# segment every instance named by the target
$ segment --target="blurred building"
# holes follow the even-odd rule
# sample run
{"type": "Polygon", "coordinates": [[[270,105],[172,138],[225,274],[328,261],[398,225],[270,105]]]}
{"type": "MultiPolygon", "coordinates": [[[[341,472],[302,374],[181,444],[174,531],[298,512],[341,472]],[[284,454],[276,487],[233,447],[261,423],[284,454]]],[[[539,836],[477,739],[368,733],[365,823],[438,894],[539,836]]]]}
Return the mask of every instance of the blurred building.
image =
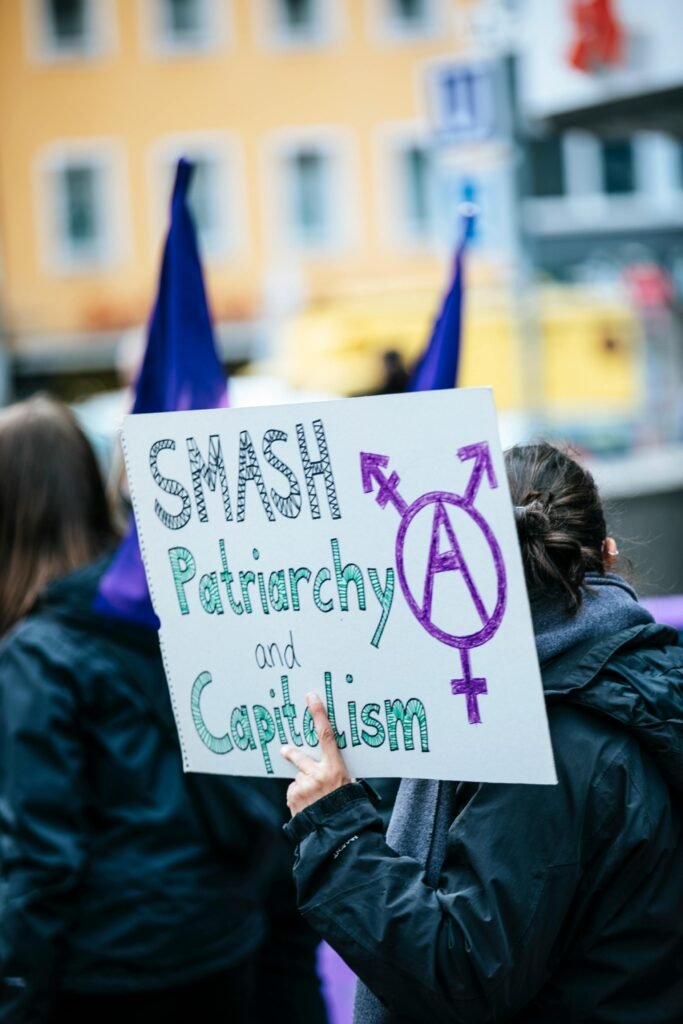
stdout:
{"type": "Polygon", "coordinates": [[[248,359],[258,352],[264,330],[294,310],[360,285],[428,287],[433,295],[442,282],[444,248],[450,248],[457,224],[453,207],[447,226],[434,208],[432,141],[425,115],[425,70],[463,48],[457,18],[474,3],[445,0],[3,0],[0,7],[0,244],[3,256],[2,311],[13,362],[18,374],[111,370],[120,332],[145,321],[151,302],[174,162],[183,153],[198,165],[192,197],[215,315],[231,360],[248,359]]]}
{"type": "MultiPolygon", "coordinates": [[[[529,163],[521,219],[535,266],[547,277],[622,296],[636,313],[643,342],[640,360],[642,399],[633,439],[635,443],[683,441],[683,108],[683,8],[677,0],[520,0],[518,97],[529,163]]],[[[605,329],[601,343],[615,356],[622,342],[605,329]]]]}
{"type": "MultiPolygon", "coordinates": [[[[47,384],[68,396],[112,386],[123,338],[146,321],[153,295],[174,163],[182,153],[197,163],[192,198],[215,320],[227,361],[234,365],[276,352],[279,370],[293,386],[344,393],[367,392],[382,386],[383,354],[396,349],[408,364],[425,344],[448,274],[462,199],[476,202],[482,212],[470,248],[461,384],[492,384],[500,409],[532,415],[534,427],[550,409],[560,430],[600,416],[607,421],[606,447],[631,443],[646,393],[641,326],[622,278],[596,291],[594,266],[604,269],[603,228],[629,246],[644,232],[656,208],[671,267],[676,253],[677,149],[664,132],[606,142],[596,129],[565,129],[556,119],[587,108],[586,90],[613,95],[612,72],[567,66],[574,29],[572,0],[4,0],[0,12],[0,329],[7,342],[9,373],[17,394],[47,384]],[[667,187],[650,203],[650,167],[667,187]],[[527,153],[532,174],[520,184],[520,154],[527,153]],[[537,267],[554,283],[537,288],[537,267]],[[592,174],[587,197],[574,192],[592,174]],[[518,105],[510,82],[520,81],[518,105]]],[[[666,34],[676,0],[651,0],[666,34]]],[[[631,276],[635,287],[653,292],[648,266],[631,276]]]]}
{"type": "MultiPolygon", "coordinates": [[[[596,391],[593,409],[582,419],[561,403],[545,411],[561,436],[569,436],[595,449],[601,428],[605,450],[624,450],[621,458],[595,461],[593,468],[608,503],[610,526],[636,567],[636,583],[644,594],[683,591],[683,544],[679,525],[683,514],[683,60],[683,4],[675,0],[519,0],[519,105],[528,171],[522,208],[523,226],[535,266],[544,277],[581,286],[599,294],[623,295],[623,304],[634,310],[639,398],[620,420],[611,415],[601,426],[597,409],[605,406],[603,388],[614,376],[607,368],[596,391]]],[[[616,363],[625,343],[606,326],[583,339],[616,363]]]]}
{"type": "MultiPolygon", "coordinates": [[[[517,217],[513,115],[498,43],[491,44],[491,21],[510,5],[489,0],[2,0],[0,8],[0,246],[4,259],[1,308],[14,382],[19,393],[44,383],[70,393],[111,385],[122,335],[145,321],[152,298],[174,162],[182,152],[198,165],[192,195],[213,310],[227,359],[234,364],[263,354],[273,337],[282,338],[280,369],[294,385],[349,393],[372,390],[382,385],[383,354],[396,348],[407,362],[416,357],[428,336],[457,234],[459,201],[474,200],[482,210],[468,265],[467,320],[461,382],[494,385],[500,408],[518,410],[535,400],[536,372],[526,373],[518,294],[524,287],[517,217]]],[[[600,352],[578,361],[572,347],[547,340],[567,333],[563,303],[550,295],[541,303],[541,346],[553,349],[539,385],[549,399],[590,400],[603,365],[600,352]]],[[[624,348],[622,369],[613,376],[608,402],[631,406],[637,382],[630,352],[624,348]]],[[[629,327],[622,307],[583,298],[571,314],[572,323],[595,323],[596,315],[629,327]]]]}

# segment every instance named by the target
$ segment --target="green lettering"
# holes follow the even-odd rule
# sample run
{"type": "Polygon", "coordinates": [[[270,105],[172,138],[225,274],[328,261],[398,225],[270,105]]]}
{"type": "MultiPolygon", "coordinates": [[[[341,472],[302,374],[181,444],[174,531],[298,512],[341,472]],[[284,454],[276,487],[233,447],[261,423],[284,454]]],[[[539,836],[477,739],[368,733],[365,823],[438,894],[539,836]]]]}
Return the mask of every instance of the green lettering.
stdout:
{"type": "Polygon", "coordinates": [[[361,720],[367,726],[374,729],[374,733],[370,733],[362,729],[361,736],[364,743],[371,747],[376,748],[382,745],[385,740],[385,730],[377,716],[380,710],[380,705],[375,703],[367,703],[361,710],[361,720]]]}
{"type": "Polygon", "coordinates": [[[268,744],[272,741],[275,735],[275,724],[272,717],[265,707],[257,704],[252,706],[252,711],[256,724],[256,728],[258,739],[266,769],[268,774],[273,774],[272,764],[268,748],[268,744]]]}
{"type": "Polygon", "coordinates": [[[323,584],[331,579],[331,574],[327,568],[323,567],[318,572],[315,578],[313,588],[313,597],[315,605],[323,612],[327,613],[332,611],[334,606],[332,599],[322,600],[320,592],[323,584]]]}
{"type": "Polygon", "coordinates": [[[196,565],[194,557],[186,547],[179,546],[168,550],[172,574],[181,614],[187,615],[190,611],[185,592],[185,584],[194,578],[196,574],[196,565]]]}
{"type": "Polygon", "coordinates": [[[212,572],[202,576],[200,580],[199,587],[200,602],[207,613],[220,615],[224,614],[224,610],[220,595],[218,584],[218,578],[216,572],[212,572]]]}
{"type": "Polygon", "coordinates": [[[237,748],[243,751],[249,749],[256,749],[256,742],[254,739],[246,705],[242,705],[234,708],[231,717],[231,731],[233,739],[237,748]]]}
{"type": "Polygon", "coordinates": [[[359,608],[362,612],[366,610],[366,603],[364,585],[360,567],[354,563],[349,563],[342,568],[339,544],[337,538],[331,538],[333,560],[341,610],[348,611],[348,586],[350,582],[354,582],[356,586],[359,608]]]}
{"type": "Polygon", "coordinates": [[[191,692],[191,713],[196,730],[203,744],[215,754],[222,754],[229,753],[233,748],[232,741],[227,733],[220,737],[216,736],[209,730],[204,721],[200,705],[201,695],[205,687],[212,683],[212,676],[207,670],[197,676],[193,684],[191,692]]]}
{"type": "Polygon", "coordinates": [[[413,720],[417,718],[419,726],[421,748],[422,752],[429,752],[426,713],[423,703],[418,698],[411,698],[404,707],[403,702],[397,699],[393,701],[385,700],[385,707],[389,737],[389,747],[393,751],[398,749],[397,729],[399,722],[403,728],[404,746],[406,750],[414,750],[413,731],[413,720]]]}
{"type": "Polygon", "coordinates": [[[381,587],[377,570],[370,567],[367,572],[373,589],[381,608],[381,616],[371,640],[372,645],[378,648],[388,619],[393,600],[395,583],[395,576],[393,567],[387,568],[384,588],[381,587]]]}
{"type": "Polygon", "coordinates": [[[301,567],[296,569],[289,568],[289,577],[292,606],[292,610],[296,611],[300,611],[300,601],[298,585],[300,580],[310,581],[311,574],[311,570],[305,567],[301,567]]]}

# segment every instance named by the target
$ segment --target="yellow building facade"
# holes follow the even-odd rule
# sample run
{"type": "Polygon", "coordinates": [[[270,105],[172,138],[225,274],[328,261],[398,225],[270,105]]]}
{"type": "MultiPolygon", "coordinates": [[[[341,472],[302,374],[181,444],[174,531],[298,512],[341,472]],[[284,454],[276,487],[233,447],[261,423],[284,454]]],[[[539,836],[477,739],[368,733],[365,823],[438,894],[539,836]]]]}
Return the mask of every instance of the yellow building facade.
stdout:
{"type": "Polygon", "coordinates": [[[258,315],[270,290],[300,290],[306,298],[328,293],[353,280],[397,275],[433,281],[442,264],[421,225],[401,224],[389,192],[398,187],[400,151],[419,186],[421,148],[427,143],[420,65],[459,49],[451,0],[399,3],[388,0],[327,0],[287,3],[259,0],[5,0],[0,6],[0,226],[4,267],[4,318],[13,337],[37,333],[61,334],[137,323],[146,315],[154,283],[168,195],[170,164],[181,151],[202,162],[206,226],[203,249],[216,319],[258,315]]]}
{"type": "MultiPolygon", "coordinates": [[[[456,215],[453,202],[449,238],[433,202],[433,135],[428,114],[427,82],[432,69],[465,56],[471,43],[467,28],[477,0],[1,0],[0,9],[0,324],[14,353],[113,349],[121,332],[146,320],[154,295],[174,162],[183,153],[197,163],[192,199],[215,321],[234,327],[259,324],[285,338],[282,367],[293,384],[353,392],[381,384],[381,352],[394,347],[412,359],[424,342],[445,280],[456,215]]],[[[495,269],[476,257],[471,260],[462,384],[492,384],[502,408],[518,407],[527,400],[515,308],[495,269]]],[[[594,360],[587,377],[568,353],[548,362],[540,383],[572,396],[601,366],[594,360]]],[[[621,381],[612,402],[628,406],[636,391],[632,357],[611,355],[613,380],[621,381]]]]}

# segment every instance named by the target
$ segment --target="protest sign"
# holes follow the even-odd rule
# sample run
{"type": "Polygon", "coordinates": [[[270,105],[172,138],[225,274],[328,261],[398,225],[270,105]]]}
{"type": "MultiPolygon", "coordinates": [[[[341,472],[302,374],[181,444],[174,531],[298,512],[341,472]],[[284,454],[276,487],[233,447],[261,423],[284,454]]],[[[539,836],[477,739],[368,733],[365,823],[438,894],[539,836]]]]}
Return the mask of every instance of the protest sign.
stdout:
{"type": "Polygon", "coordinates": [[[122,435],[131,490],[151,596],[161,623],[161,644],[186,770],[241,775],[293,775],[293,769],[278,754],[283,743],[314,749],[318,744],[304,697],[312,689],[322,696],[350,772],[355,775],[546,783],[556,781],[520,555],[491,394],[487,389],[445,391],[266,408],[214,410],[129,416],[122,435]]]}

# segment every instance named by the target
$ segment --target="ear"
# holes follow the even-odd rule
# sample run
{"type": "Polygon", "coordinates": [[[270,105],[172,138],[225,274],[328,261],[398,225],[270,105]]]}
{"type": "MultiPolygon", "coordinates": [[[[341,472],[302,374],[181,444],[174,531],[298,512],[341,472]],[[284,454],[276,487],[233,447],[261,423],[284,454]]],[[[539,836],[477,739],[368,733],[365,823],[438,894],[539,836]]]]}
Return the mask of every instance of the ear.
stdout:
{"type": "Polygon", "coordinates": [[[602,546],[603,565],[606,570],[610,570],[614,564],[619,554],[619,552],[614,538],[608,536],[604,540],[602,546]]]}

